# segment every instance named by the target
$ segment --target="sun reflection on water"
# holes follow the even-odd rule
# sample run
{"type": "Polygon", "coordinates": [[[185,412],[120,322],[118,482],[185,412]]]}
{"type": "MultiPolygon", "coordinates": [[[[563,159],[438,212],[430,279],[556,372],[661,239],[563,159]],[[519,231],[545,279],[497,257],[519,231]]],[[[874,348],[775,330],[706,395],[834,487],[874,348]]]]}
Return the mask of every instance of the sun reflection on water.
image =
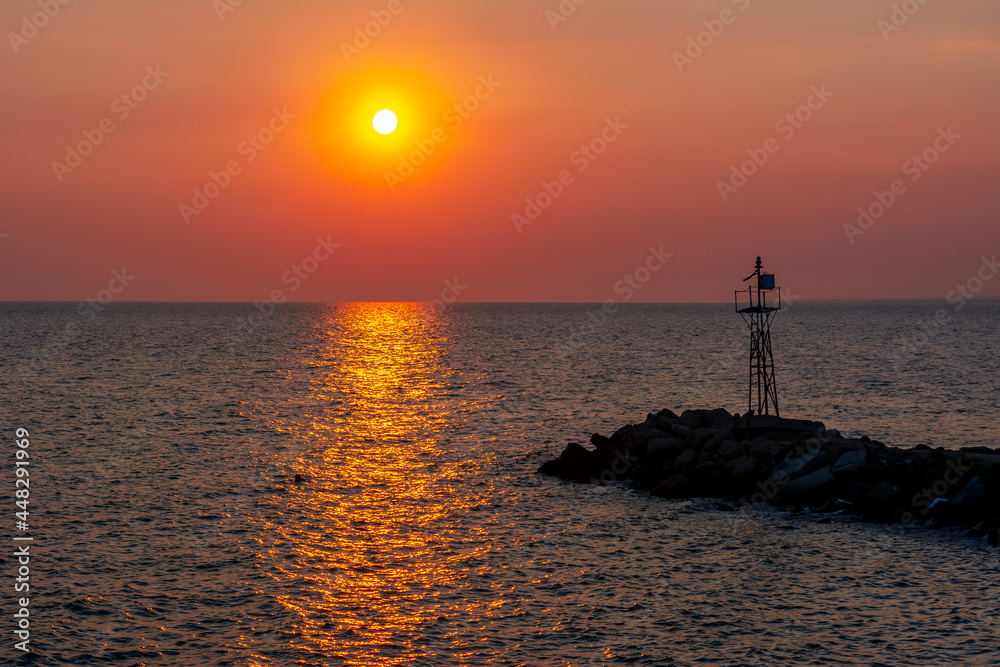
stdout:
{"type": "Polygon", "coordinates": [[[460,390],[458,381],[442,361],[451,343],[447,320],[434,314],[426,304],[344,304],[331,307],[320,332],[321,342],[303,362],[315,368],[314,379],[300,413],[275,426],[303,445],[294,464],[306,482],[288,486],[288,494],[279,498],[263,529],[270,542],[268,554],[283,592],[278,601],[298,616],[295,645],[306,653],[345,660],[351,665],[409,665],[422,654],[418,638],[433,634],[432,626],[466,612],[445,600],[445,592],[463,588],[466,569],[463,563],[484,549],[481,537],[461,530],[462,517],[483,500],[456,487],[476,472],[467,456],[454,456],[455,445],[449,438],[457,414],[469,411],[455,392],[460,390]]]}

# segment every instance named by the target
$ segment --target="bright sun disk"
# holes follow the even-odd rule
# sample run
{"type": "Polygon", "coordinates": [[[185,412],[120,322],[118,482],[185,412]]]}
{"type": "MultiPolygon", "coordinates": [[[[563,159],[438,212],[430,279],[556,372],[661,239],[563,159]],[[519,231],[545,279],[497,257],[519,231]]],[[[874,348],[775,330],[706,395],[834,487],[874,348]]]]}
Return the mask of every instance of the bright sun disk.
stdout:
{"type": "Polygon", "coordinates": [[[398,121],[394,112],[388,109],[382,109],[375,114],[372,121],[374,129],[379,133],[384,135],[392,133],[396,129],[398,121]]]}

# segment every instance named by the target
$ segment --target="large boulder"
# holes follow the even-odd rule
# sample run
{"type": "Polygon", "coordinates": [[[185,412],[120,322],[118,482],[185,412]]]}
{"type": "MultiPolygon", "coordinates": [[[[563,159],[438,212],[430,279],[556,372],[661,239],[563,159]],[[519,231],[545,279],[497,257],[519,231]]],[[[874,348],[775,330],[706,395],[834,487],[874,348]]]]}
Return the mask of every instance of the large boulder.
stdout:
{"type": "Polygon", "coordinates": [[[725,409],[721,408],[717,408],[709,411],[705,417],[708,425],[715,427],[721,427],[728,423],[733,416],[725,409]]]}
{"type": "Polygon", "coordinates": [[[758,468],[758,460],[753,456],[748,454],[729,461],[726,467],[730,475],[738,481],[750,481],[753,477],[758,468]]]}
{"type": "Polygon", "coordinates": [[[698,459],[699,453],[696,449],[688,448],[683,451],[676,459],[674,462],[674,468],[679,471],[684,471],[689,469],[694,466],[698,459]]]}
{"type": "Polygon", "coordinates": [[[680,438],[685,438],[691,435],[693,431],[692,427],[686,425],[681,423],[674,423],[669,426],[669,430],[675,435],[680,438]]]}
{"type": "Polygon", "coordinates": [[[989,492],[989,488],[980,476],[976,476],[971,479],[955,497],[952,501],[952,505],[967,505],[976,503],[985,498],[989,492]]]}
{"type": "Polygon", "coordinates": [[[853,450],[844,452],[832,466],[832,471],[836,474],[841,474],[861,468],[865,466],[867,459],[867,450],[863,448],[853,450]]]}
{"type": "Polygon", "coordinates": [[[616,430],[610,437],[610,441],[615,444],[623,442],[627,435],[631,433],[633,427],[630,423],[616,430]]]}
{"type": "Polygon", "coordinates": [[[780,496],[784,499],[790,499],[811,494],[822,487],[831,483],[836,479],[829,465],[820,469],[794,479],[787,483],[780,491],[780,496]]]}
{"type": "Polygon", "coordinates": [[[639,425],[634,426],[631,432],[632,442],[644,444],[655,439],[664,437],[668,435],[649,423],[644,423],[639,425]]]}
{"type": "Polygon", "coordinates": [[[681,424],[691,429],[695,429],[702,425],[702,421],[701,414],[707,412],[704,410],[685,410],[681,415],[679,420],[681,424]]]}
{"type": "Polygon", "coordinates": [[[597,433],[591,434],[591,443],[599,450],[612,444],[611,439],[606,436],[597,433]]]}
{"type": "Polygon", "coordinates": [[[774,470],[771,478],[776,481],[783,479],[793,479],[805,476],[833,463],[833,455],[826,451],[818,449],[791,452],[774,470]]]}
{"type": "Polygon", "coordinates": [[[657,438],[649,442],[647,446],[647,456],[651,459],[657,459],[661,460],[677,457],[683,449],[682,443],[674,438],[657,438]]]}
{"type": "Polygon", "coordinates": [[[570,442],[557,459],[544,463],[537,471],[538,473],[555,476],[565,479],[582,482],[588,481],[592,476],[595,460],[594,453],[578,443],[570,442]]]}
{"type": "Polygon", "coordinates": [[[775,462],[774,458],[777,452],[777,445],[772,441],[759,437],[750,442],[748,446],[749,453],[760,460],[769,464],[775,462]]]}
{"type": "Polygon", "coordinates": [[[730,440],[720,445],[717,452],[718,456],[725,461],[733,460],[745,456],[748,452],[746,445],[730,440]]]}
{"type": "Polygon", "coordinates": [[[867,495],[866,500],[869,504],[876,507],[886,505],[894,501],[900,496],[901,488],[897,485],[891,484],[883,480],[874,485],[867,495]]]}

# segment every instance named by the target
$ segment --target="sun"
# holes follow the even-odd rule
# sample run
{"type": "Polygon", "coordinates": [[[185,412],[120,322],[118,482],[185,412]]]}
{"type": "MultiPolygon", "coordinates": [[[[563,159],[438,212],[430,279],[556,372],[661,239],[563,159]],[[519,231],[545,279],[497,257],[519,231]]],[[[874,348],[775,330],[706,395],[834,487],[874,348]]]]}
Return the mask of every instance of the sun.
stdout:
{"type": "Polygon", "coordinates": [[[392,192],[388,182],[399,177],[400,170],[412,174],[404,177],[408,183],[436,176],[448,155],[463,144],[459,134],[451,123],[456,93],[451,89],[446,93],[437,82],[411,70],[379,65],[353,71],[332,82],[329,90],[320,100],[312,116],[309,131],[324,165],[338,177],[367,187],[379,193],[392,192]]]}
{"type": "Polygon", "coordinates": [[[372,122],[374,129],[379,133],[385,135],[392,133],[396,129],[398,122],[396,114],[392,111],[388,109],[381,109],[374,116],[372,122]]]}

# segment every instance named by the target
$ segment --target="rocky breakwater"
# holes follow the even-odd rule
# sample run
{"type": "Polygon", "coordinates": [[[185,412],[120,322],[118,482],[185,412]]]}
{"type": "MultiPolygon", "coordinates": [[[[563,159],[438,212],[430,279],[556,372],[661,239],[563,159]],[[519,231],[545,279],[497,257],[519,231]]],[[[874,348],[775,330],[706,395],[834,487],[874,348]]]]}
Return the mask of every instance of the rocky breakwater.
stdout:
{"type": "Polygon", "coordinates": [[[763,503],[818,512],[850,514],[867,521],[931,527],[963,526],[971,536],[985,537],[991,545],[1000,543],[1000,450],[967,447],[956,451],[919,445],[912,448],[890,447],[866,437],[848,438],[818,422],[734,415],[722,408],[713,410],[688,410],[679,415],[667,409],[650,415],[640,424],[626,425],[608,437],[598,434],[591,436],[592,449],[571,441],[558,458],[544,463],[537,472],[577,482],[630,481],[657,496],[668,498],[708,497],[749,504],[763,503]]]}

